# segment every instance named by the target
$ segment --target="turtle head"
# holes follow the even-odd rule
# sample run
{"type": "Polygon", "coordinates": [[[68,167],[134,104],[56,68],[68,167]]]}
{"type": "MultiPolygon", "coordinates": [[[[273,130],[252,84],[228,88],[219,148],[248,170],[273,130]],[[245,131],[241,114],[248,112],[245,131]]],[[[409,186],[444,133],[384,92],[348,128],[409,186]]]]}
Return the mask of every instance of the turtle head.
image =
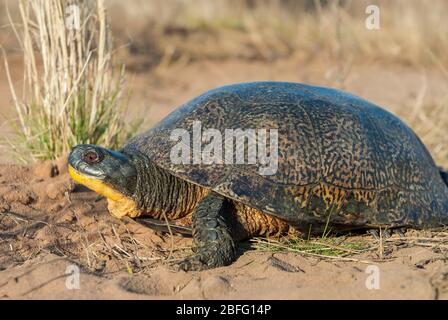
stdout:
{"type": "Polygon", "coordinates": [[[136,188],[137,180],[137,171],[133,162],[129,157],[122,153],[104,148],[94,145],[81,144],[74,147],[71,152],[68,159],[68,164],[70,176],[78,183],[82,184],[101,195],[107,198],[109,203],[109,210],[114,216],[121,217],[125,215],[133,216],[137,215],[135,202],[132,198],[136,188]]]}

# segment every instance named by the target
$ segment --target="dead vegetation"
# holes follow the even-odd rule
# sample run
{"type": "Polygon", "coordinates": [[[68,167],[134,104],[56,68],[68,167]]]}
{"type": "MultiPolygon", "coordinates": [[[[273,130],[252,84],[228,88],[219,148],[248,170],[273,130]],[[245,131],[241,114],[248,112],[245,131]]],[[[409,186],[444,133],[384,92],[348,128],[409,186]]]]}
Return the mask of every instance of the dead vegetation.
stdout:
{"type": "Polygon", "coordinates": [[[124,107],[122,99],[124,80],[124,68],[118,77],[114,75],[112,64],[112,44],[103,0],[82,2],[78,1],[33,1],[19,1],[18,8],[21,23],[13,21],[8,9],[6,11],[12,29],[17,38],[24,60],[24,69],[22,95],[19,95],[10,74],[8,60],[4,54],[5,70],[17,116],[16,126],[18,139],[2,142],[9,144],[9,151],[14,152],[17,159],[25,161],[55,159],[69,152],[72,146],[81,143],[90,143],[118,147],[127,137],[127,127],[123,120],[124,107]],[[66,14],[70,9],[74,10],[72,19],[68,22],[66,14]]]}
{"type": "MultiPolygon", "coordinates": [[[[371,235],[353,236],[322,237],[305,239],[301,238],[285,238],[277,240],[273,239],[256,238],[252,240],[253,246],[255,249],[274,253],[279,252],[291,252],[298,253],[305,256],[326,260],[353,262],[365,264],[374,264],[378,262],[382,262],[397,258],[394,253],[399,249],[418,247],[430,248],[434,253],[441,254],[438,260],[448,261],[448,229],[440,229],[442,230],[421,231],[411,230],[407,231],[405,235],[391,234],[380,230],[379,237],[372,237],[371,235]]],[[[431,261],[424,260],[414,264],[418,268],[422,268],[431,261]]]]}
{"type": "Polygon", "coordinates": [[[170,265],[191,253],[191,245],[171,247],[170,241],[155,235],[149,230],[145,230],[135,222],[131,221],[124,222],[114,221],[104,214],[95,217],[95,221],[91,221],[83,212],[73,210],[72,205],[68,205],[53,217],[43,214],[38,218],[31,218],[9,211],[0,213],[1,228],[0,233],[0,266],[1,270],[26,263],[39,255],[51,253],[77,264],[82,267],[85,272],[106,276],[109,274],[125,270],[130,274],[144,272],[161,263],[170,265]],[[136,228],[141,228],[140,232],[135,232],[136,228]],[[145,234],[143,238],[141,232],[145,234]]]}
{"type": "Polygon", "coordinates": [[[123,44],[128,44],[128,51],[137,54],[153,54],[156,60],[183,58],[194,59],[212,58],[216,59],[231,58],[260,59],[270,61],[292,56],[304,59],[312,59],[317,55],[333,59],[346,60],[354,59],[359,62],[376,61],[410,64],[434,65],[437,59],[446,64],[445,52],[448,48],[448,42],[443,35],[448,29],[448,24],[444,15],[447,4],[442,0],[433,1],[430,8],[420,1],[375,1],[380,9],[380,30],[369,30],[365,27],[366,9],[371,3],[367,1],[334,0],[330,1],[318,0],[293,1],[287,0],[223,0],[213,1],[201,0],[190,2],[178,0],[162,3],[156,0],[124,2],[113,0],[108,5],[112,18],[116,23],[112,24],[113,31],[123,44]]]}

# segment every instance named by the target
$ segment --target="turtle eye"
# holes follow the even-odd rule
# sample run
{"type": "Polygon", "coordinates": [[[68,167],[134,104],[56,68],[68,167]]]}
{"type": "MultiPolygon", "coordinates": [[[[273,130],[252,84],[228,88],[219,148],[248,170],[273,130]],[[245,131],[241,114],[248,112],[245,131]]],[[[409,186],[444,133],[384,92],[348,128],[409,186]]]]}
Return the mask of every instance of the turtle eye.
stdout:
{"type": "Polygon", "coordinates": [[[100,155],[94,150],[88,150],[84,155],[83,157],[85,162],[89,163],[87,164],[92,164],[100,162],[100,155]]]}

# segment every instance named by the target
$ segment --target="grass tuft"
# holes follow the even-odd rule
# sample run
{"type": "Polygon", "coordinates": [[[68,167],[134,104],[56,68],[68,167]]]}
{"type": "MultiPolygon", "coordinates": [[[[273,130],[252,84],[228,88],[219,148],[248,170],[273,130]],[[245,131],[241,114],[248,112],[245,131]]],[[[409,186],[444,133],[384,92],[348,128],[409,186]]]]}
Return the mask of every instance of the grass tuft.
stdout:
{"type": "Polygon", "coordinates": [[[24,161],[34,160],[55,159],[67,153],[74,145],[82,143],[97,144],[112,148],[117,147],[128,137],[128,130],[123,121],[125,106],[123,102],[124,67],[118,76],[113,75],[111,38],[107,21],[104,0],[81,1],[77,0],[31,0],[25,1],[21,0],[18,5],[21,23],[21,27],[10,21],[22,49],[24,61],[23,92],[19,98],[9,72],[8,63],[5,56],[4,61],[18,119],[16,127],[19,139],[10,143],[15,145],[16,153],[21,155],[24,161]],[[80,21],[78,29],[76,21],[80,21]],[[75,22],[71,24],[66,21],[75,22]]]}
{"type": "Polygon", "coordinates": [[[293,252],[316,256],[331,257],[343,257],[361,253],[364,249],[368,248],[368,243],[361,241],[349,241],[347,237],[322,237],[305,239],[298,237],[294,238],[284,238],[279,240],[260,238],[254,238],[252,241],[254,249],[263,251],[276,252],[293,252]]]}
{"type": "Polygon", "coordinates": [[[113,28],[117,38],[129,40],[129,31],[140,37],[131,40],[132,51],[150,53],[160,48],[159,56],[163,55],[164,48],[170,48],[179,57],[184,55],[194,59],[244,57],[250,59],[263,59],[269,61],[290,56],[303,58],[307,61],[317,56],[334,61],[353,59],[359,62],[380,61],[412,65],[434,66],[433,55],[443,63],[447,62],[446,52],[448,48],[448,41],[444,35],[448,30],[448,24],[445,15],[448,3],[443,0],[433,0],[431,7],[417,0],[375,1],[317,0],[292,1],[288,0],[197,0],[193,1],[175,0],[164,2],[157,0],[135,0],[128,2],[117,0],[110,0],[107,5],[111,10],[111,15],[118,18],[127,26],[123,28],[121,23],[113,28]],[[366,7],[373,4],[380,8],[380,30],[369,30],[365,24],[367,18],[366,7]]]}

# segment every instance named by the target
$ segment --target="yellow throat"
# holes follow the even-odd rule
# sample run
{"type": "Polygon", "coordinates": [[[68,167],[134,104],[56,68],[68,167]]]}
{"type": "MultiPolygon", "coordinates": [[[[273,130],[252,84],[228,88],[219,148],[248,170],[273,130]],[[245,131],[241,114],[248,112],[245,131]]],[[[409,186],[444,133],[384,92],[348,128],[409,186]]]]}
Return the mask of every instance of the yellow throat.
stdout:
{"type": "Polygon", "coordinates": [[[133,218],[138,216],[141,214],[136,205],[134,200],[116,190],[111,186],[103,181],[93,178],[84,175],[69,165],[68,170],[71,177],[74,181],[85,186],[99,194],[107,198],[108,202],[108,208],[110,213],[117,218],[121,218],[126,215],[133,218]]]}

